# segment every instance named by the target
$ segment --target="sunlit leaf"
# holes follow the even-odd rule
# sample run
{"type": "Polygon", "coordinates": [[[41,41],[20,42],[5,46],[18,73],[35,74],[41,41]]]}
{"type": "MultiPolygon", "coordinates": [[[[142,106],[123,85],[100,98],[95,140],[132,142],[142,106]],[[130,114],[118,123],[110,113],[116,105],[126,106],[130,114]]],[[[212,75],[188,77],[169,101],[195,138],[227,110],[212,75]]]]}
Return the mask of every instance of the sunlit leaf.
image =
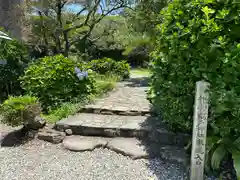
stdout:
{"type": "Polygon", "coordinates": [[[202,8],[202,10],[207,17],[210,13],[211,14],[215,13],[215,10],[214,10],[210,8],[207,7],[209,6],[204,6],[206,7],[202,8]]]}
{"type": "Polygon", "coordinates": [[[235,145],[238,150],[240,150],[240,137],[236,139],[233,144],[235,145]]]}
{"type": "Polygon", "coordinates": [[[12,40],[7,34],[2,32],[1,30],[0,33],[0,39],[3,39],[12,40]]]}

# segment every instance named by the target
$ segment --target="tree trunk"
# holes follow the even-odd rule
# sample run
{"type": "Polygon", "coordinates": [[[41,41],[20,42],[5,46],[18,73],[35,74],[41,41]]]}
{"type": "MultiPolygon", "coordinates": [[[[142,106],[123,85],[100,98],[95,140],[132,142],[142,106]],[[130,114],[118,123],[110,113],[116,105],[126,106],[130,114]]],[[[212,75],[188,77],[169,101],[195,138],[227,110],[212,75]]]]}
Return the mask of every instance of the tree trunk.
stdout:
{"type": "Polygon", "coordinates": [[[56,32],[55,34],[55,38],[56,50],[56,54],[60,54],[62,51],[60,37],[59,32],[56,32]]]}
{"type": "Polygon", "coordinates": [[[46,28],[43,17],[41,12],[39,11],[38,13],[40,17],[41,21],[41,30],[43,34],[44,44],[45,45],[44,49],[47,55],[49,55],[49,51],[48,46],[49,46],[48,39],[46,33],[46,28]]]}
{"type": "Polygon", "coordinates": [[[68,32],[64,32],[64,39],[65,43],[64,56],[67,57],[68,57],[69,53],[70,45],[68,37],[68,32]]]}

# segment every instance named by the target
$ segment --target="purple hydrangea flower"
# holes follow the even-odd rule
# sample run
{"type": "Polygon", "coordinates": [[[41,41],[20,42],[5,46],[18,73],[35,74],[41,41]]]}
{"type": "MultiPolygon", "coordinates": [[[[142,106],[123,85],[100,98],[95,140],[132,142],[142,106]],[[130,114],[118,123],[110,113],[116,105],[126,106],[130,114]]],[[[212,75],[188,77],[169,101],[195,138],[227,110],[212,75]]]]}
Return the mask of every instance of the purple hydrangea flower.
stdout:
{"type": "Polygon", "coordinates": [[[88,78],[88,73],[85,71],[81,71],[79,68],[75,67],[75,72],[77,76],[79,79],[79,80],[83,80],[84,78],[88,78]]]}

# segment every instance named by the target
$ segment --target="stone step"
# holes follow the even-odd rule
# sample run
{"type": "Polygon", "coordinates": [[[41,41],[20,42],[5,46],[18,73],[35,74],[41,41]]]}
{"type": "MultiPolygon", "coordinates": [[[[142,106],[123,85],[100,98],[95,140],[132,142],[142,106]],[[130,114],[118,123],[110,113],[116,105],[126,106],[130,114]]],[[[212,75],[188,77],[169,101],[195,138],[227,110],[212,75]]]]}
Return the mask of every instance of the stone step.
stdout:
{"type": "Polygon", "coordinates": [[[144,116],[153,115],[150,110],[150,108],[140,109],[133,109],[135,108],[130,109],[126,107],[111,107],[96,105],[88,105],[82,108],[81,108],[80,112],[83,113],[103,114],[106,115],[114,115],[131,116],[144,116]]]}
{"type": "Polygon", "coordinates": [[[110,137],[137,137],[143,139],[147,139],[165,145],[174,145],[182,147],[186,145],[190,138],[188,135],[182,134],[176,134],[172,132],[168,131],[164,127],[161,123],[156,123],[157,119],[153,117],[143,116],[129,116],[109,115],[95,114],[82,113],[72,116],[71,116],[56,123],[55,127],[57,130],[64,131],[71,128],[73,135],[95,136],[110,137]]]}
{"type": "Polygon", "coordinates": [[[186,167],[189,162],[189,158],[187,154],[184,149],[174,146],[163,146],[156,143],[151,142],[134,138],[118,138],[120,137],[114,138],[93,137],[85,136],[67,136],[63,141],[63,147],[69,150],[77,152],[87,151],[91,151],[97,148],[106,148],[121,154],[125,156],[129,156],[130,158],[135,159],[161,158],[168,161],[174,162],[181,163],[186,167]]]}

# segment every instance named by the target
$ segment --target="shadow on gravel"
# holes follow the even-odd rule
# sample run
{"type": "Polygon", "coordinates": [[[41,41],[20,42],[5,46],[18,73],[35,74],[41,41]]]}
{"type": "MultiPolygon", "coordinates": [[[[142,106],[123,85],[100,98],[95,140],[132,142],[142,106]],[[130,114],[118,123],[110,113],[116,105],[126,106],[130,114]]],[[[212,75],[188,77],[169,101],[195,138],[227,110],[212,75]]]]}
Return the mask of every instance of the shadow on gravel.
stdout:
{"type": "Polygon", "coordinates": [[[0,142],[2,147],[12,147],[19,146],[26,143],[31,140],[33,139],[33,135],[32,138],[27,131],[23,128],[22,128],[18,130],[15,130],[6,134],[0,142]]]}
{"type": "Polygon", "coordinates": [[[147,127],[151,128],[151,132],[147,134],[140,138],[141,143],[145,148],[149,155],[149,162],[148,167],[152,174],[160,180],[183,180],[187,179],[186,172],[187,168],[185,163],[181,163],[182,157],[186,157],[186,153],[183,148],[188,140],[183,136],[179,134],[171,133],[173,132],[168,131],[166,125],[162,123],[160,119],[153,115],[147,118],[144,123],[141,124],[142,127],[147,127]]]}
{"type": "Polygon", "coordinates": [[[135,77],[131,78],[127,80],[125,80],[126,83],[127,81],[126,86],[131,87],[147,87],[149,86],[150,78],[151,77],[135,77]]]}

